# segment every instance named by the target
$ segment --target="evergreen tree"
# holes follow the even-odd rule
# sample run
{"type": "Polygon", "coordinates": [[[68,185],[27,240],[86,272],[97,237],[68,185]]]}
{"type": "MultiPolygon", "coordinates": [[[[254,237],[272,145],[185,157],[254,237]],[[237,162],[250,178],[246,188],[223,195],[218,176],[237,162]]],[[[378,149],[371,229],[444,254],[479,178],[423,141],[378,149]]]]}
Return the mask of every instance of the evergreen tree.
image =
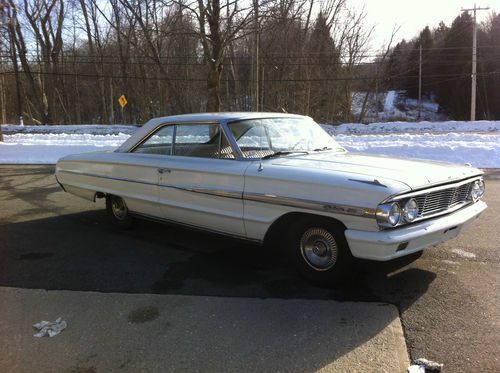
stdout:
{"type": "Polygon", "coordinates": [[[453,118],[458,119],[468,119],[470,115],[470,83],[471,61],[471,52],[473,23],[473,19],[468,13],[464,12],[454,20],[444,39],[443,47],[436,55],[439,63],[436,67],[437,75],[440,75],[439,80],[436,80],[436,93],[438,97],[438,102],[446,108],[453,118]]]}

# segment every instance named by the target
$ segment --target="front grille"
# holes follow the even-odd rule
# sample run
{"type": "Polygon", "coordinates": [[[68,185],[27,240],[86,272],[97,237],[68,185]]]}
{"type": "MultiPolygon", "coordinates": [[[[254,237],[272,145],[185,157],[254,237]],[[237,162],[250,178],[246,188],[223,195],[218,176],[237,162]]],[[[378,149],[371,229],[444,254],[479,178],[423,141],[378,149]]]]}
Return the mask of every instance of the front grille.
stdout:
{"type": "Polygon", "coordinates": [[[424,194],[415,197],[419,207],[419,216],[424,217],[445,211],[461,204],[468,202],[469,195],[473,182],[458,186],[424,194]]]}

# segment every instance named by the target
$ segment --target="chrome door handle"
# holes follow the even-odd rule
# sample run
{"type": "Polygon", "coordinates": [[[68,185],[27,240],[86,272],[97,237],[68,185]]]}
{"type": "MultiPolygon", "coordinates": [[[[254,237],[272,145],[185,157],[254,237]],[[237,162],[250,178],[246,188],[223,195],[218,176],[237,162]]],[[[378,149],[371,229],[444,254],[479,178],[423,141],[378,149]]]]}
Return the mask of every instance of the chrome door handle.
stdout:
{"type": "Polygon", "coordinates": [[[158,169],[158,173],[162,174],[166,173],[170,173],[171,171],[170,169],[160,168],[158,169]]]}

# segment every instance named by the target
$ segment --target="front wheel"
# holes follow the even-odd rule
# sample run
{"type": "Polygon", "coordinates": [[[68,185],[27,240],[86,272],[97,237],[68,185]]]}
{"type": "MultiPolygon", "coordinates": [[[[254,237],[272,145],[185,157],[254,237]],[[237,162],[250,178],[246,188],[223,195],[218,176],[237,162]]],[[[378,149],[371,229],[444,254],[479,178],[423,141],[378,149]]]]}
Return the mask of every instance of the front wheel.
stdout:
{"type": "Polygon", "coordinates": [[[299,273],[308,279],[320,285],[330,285],[338,281],[346,275],[352,262],[352,256],[345,239],[343,227],[336,223],[321,219],[305,219],[295,224],[292,228],[292,232],[289,245],[294,263],[299,273]]]}
{"type": "Polygon", "coordinates": [[[130,213],[125,202],[121,197],[113,195],[106,195],[106,208],[108,216],[112,224],[116,227],[123,229],[127,229],[131,227],[133,222],[133,218],[130,213]]]}

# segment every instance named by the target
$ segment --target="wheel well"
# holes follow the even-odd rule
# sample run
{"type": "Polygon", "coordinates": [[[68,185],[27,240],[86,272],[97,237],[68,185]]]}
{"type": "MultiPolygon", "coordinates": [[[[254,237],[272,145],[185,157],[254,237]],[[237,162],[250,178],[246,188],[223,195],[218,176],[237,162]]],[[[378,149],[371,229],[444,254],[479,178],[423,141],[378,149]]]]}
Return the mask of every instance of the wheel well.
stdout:
{"type": "Polygon", "coordinates": [[[94,194],[93,202],[94,201],[95,203],[96,199],[106,198],[106,194],[102,192],[99,192],[99,191],[94,194]]]}
{"type": "Polygon", "coordinates": [[[283,215],[274,221],[267,231],[264,240],[264,245],[273,245],[277,243],[280,235],[290,227],[290,225],[299,220],[306,219],[318,219],[327,222],[335,224],[341,227],[342,231],[346,229],[345,225],[340,221],[334,218],[321,215],[310,214],[304,213],[295,212],[291,212],[283,215]]]}

